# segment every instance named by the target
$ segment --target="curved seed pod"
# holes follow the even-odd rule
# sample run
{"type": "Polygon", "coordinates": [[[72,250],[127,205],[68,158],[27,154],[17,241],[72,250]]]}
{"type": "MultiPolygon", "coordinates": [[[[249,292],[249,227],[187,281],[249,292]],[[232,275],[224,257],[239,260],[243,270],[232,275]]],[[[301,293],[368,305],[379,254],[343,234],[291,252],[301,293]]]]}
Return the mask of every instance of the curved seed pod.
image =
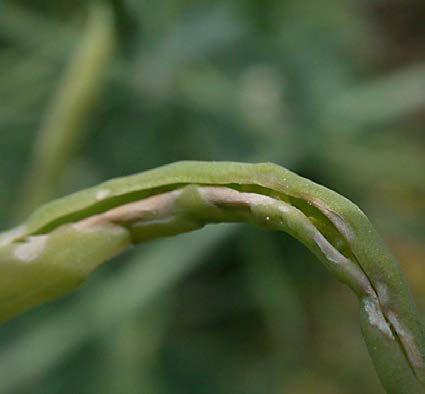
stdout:
{"type": "Polygon", "coordinates": [[[407,284],[396,261],[392,257],[366,217],[357,206],[338,194],[274,164],[249,164],[225,162],[178,162],[136,175],[112,180],[45,205],[33,214],[24,225],[0,237],[0,320],[4,320],[44,301],[55,298],[77,287],[92,270],[130,245],[152,239],[194,230],[214,222],[249,222],[275,230],[288,232],[309,248],[338,279],[350,286],[359,298],[362,331],[381,380],[389,393],[421,393],[425,391],[424,337],[407,284]]]}

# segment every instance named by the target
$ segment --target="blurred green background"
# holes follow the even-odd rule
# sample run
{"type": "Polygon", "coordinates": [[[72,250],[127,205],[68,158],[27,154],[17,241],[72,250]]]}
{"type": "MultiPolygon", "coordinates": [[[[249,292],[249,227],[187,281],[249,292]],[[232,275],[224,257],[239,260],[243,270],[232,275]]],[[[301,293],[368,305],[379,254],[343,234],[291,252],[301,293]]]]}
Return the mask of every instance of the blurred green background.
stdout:
{"type": "MultiPolygon", "coordinates": [[[[103,181],[181,159],[276,162],[337,191],[361,205],[399,259],[411,285],[421,313],[425,316],[425,133],[425,3],[421,0],[308,0],[160,1],[122,0],[99,2],[56,0],[2,1],[0,10],[0,229],[11,227],[42,202],[103,181]]],[[[335,281],[305,248],[288,236],[245,226],[223,225],[137,247],[98,270],[79,291],[59,301],[38,308],[0,327],[0,393],[67,393],[226,394],[383,393],[361,337],[355,299],[349,290],[335,281]]]]}

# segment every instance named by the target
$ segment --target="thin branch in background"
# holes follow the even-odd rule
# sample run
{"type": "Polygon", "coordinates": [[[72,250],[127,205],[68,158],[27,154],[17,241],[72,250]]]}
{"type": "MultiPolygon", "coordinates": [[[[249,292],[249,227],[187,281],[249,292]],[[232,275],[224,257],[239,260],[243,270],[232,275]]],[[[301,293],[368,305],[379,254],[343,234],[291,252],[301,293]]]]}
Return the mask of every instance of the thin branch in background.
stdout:
{"type": "Polygon", "coordinates": [[[88,119],[98,98],[105,81],[105,75],[112,56],[115,45],[114,20],[110,9],[104,3],[94,3],[91,7],[87,28],[58,89],[52,100],[43,125],[36,140],[33,157],[17,210],[17,216],[21,218],[40,205],[55,196],[64,171],[71,161],[81,143],[88,119]]]}

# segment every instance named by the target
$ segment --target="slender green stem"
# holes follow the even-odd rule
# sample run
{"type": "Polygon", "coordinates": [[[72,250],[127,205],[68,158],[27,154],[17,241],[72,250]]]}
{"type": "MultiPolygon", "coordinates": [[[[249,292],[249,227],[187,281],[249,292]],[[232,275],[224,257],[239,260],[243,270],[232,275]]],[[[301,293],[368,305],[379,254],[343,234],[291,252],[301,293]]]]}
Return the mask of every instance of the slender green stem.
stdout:
{"type": "Polygon", "coordinates": [[[111,59],[115,45],[114,22],[112,12],[105,4],[94,2],[91,6],[87,27],[66,71],[53,98],[36,141],[33,157],[18,209],[18,216],[22,217],[50,199],[56,191],[64,170],[69,164],[83,136],[86,123],[103,87],[105,79],[105,74],[111,59]]]}

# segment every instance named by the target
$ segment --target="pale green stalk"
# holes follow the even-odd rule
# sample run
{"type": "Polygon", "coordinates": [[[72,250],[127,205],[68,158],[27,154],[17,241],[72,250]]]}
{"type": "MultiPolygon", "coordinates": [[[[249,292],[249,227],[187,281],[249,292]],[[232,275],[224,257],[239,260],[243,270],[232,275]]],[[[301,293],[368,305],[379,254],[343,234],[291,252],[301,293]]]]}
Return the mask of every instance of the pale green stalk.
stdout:
{"type": "Polygon", "coordinates": [[[115,47],[114,21],[112,12],[105,4],[94,2],[91,6],[86,29],[66,71],[54,96],[35,144],[33,158],[24,188],[21,202],[19,208],[19,216],[25,215],[50,199],[55,192],[63,174],[81,141],[86,123],[101,91],[105,81],[105,75],[115,47]]]}
{"type": "Polygon", "coordinates": [[[56,298],[77,287],[97,266],[135,243],[198,229],[209,223],[224,222],[248,222],[275,230],[288,232],[308,247],[337,278],[348,285],[359,298],[362,330],[371,355],[384,387],[391,393],[424,393],[425,374],[423,334],[407,284],[398,266],[365,216],[356,205],[334,192],[273,164],[250,164],[223,162],[180,162],[129,177],[116,179],[51,203],[36,211],[25,224],[0,238],[0,319],[5,320],[44,301],[56,298]]]}

